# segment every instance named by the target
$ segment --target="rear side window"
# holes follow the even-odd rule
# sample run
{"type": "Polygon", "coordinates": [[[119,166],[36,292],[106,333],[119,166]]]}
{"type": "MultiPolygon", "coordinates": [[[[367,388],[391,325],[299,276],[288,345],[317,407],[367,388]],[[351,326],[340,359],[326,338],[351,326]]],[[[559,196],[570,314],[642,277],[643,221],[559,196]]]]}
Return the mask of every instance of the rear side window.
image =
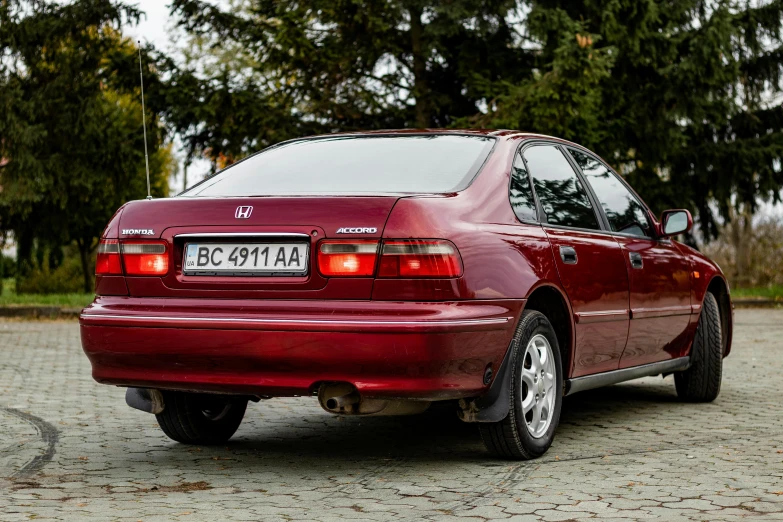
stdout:
{"type": "Polygon", "coordinates": [[[645,209],[639,201],[606,165],[594,158],[577,150],[568,149],[575,160],[604,210],[612,231],[648,238],[652,238],[652,231],[645,209]]]}
{"type": "Polygon", "coordinates": [[[468,186],[488,156],[496,139],[480,136],[431,135],[413,136],[388,136],[332,137],[295,141],[270,148],[226,169],[182,194],[187,197],[278,195],[332,195],[386,193],[444,193],[460,191],[468,186]]]}
{"type": "Polygon", "coordinates": [[[524,150],[524,156],[529,167],[536,193],[544,213],[546,222],[555,225],[587,229],[600,229],[599,224],[585,189],[582,185],[570,163],[558,148],[548,145],[536,145],[524,150]]]}
{"type": "Polygon", "coordinates": [[[510,191],[510,201],[514,212],[519,220],[524,221],[535,221],[537,218],[537,212],[527,169],[521,155],[517,154],[512,167],[510,191]]]}

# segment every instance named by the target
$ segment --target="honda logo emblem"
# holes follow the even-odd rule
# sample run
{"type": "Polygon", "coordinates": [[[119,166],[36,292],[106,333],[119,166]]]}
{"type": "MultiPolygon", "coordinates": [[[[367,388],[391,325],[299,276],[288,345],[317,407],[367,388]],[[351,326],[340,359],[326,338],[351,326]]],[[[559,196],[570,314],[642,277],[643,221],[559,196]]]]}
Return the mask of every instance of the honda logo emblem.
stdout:
{"type": "Polygon", "coordinates": [[[235,217],[238,219],[245,219],[249,218],[252,212],[253,208],[252,206],[238,206],[235,212],[235,217]]]}

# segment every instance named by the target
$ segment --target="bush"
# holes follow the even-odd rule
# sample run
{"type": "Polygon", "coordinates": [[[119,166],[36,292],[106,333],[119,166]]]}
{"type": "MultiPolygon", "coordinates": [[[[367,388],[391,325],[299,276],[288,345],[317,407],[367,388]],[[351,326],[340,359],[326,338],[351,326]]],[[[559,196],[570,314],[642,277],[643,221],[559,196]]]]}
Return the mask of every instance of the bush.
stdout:
{"type": "Polygon", "coordinates": [[[66,255],[62,263],[55,268],[51,268],[46,260],[30,270],[26,275],[17,277],[16,290],[18,294],[41,294],[64,293],[83,293],[83,277],[80,262],[76,255],[66,255]]]}
{"type": "Polygon", "coordinates": [[[703,252],[720,265],[728,279],[731,286],[743,288],[758,287],[770,287],[783,284],[783,232],[783,222],[768,218],[754,223],[749,219],[739,218],[721,228],[719,238],[703,246],[703,252]]]}

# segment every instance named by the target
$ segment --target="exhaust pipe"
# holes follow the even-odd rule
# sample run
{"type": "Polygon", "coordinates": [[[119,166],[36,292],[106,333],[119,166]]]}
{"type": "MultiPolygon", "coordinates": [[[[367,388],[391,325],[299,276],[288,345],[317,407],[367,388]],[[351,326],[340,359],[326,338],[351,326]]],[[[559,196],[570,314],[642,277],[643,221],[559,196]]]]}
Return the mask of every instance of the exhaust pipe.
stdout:
{"type": "Polygon", "coordinates": [[[330,413],[344,415],[408,415],[421,413],[429,407],[430,401],[421,401],[390,399],[379,399],[362,397],[352,384],[342,382],[335,382],[331,383],[322,383],[319,388],[318,395],[319,403],[324,410],[330,413]]]}
{"type": "Polygon", "coordinates": [[[357,404],[360,402],[361,398],[357,392],[347,394],[330,398],[326,400],[326,408],[331,411],[339,410],[340,411],[344,411],[349,410],[352,406],[357,404]]]}
{"type": "Polygon", "coordinates": [[[164,400],[162,394],[159,390],[142,388],[129,387],[126,391],[126,404],[135,409],[149,413],[158,414],[164,410],[165,406],[164,400]]]}

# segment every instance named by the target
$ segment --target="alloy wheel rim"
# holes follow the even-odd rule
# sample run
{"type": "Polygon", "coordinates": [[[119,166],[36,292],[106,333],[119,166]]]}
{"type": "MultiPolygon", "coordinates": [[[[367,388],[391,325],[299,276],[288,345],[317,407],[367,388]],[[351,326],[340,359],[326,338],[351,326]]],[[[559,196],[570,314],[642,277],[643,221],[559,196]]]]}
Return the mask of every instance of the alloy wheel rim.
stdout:
{"type": "Polygon", "coordinates": [[[555,388],[556,378],[553,354],[549,341],[543,335],[539,334],[531,338],[527,345],[521,367],[521,407],[525,424],[528,431],[533,438],[541,438],[547,431],[553,418],[555,402],[555,388]]]}

